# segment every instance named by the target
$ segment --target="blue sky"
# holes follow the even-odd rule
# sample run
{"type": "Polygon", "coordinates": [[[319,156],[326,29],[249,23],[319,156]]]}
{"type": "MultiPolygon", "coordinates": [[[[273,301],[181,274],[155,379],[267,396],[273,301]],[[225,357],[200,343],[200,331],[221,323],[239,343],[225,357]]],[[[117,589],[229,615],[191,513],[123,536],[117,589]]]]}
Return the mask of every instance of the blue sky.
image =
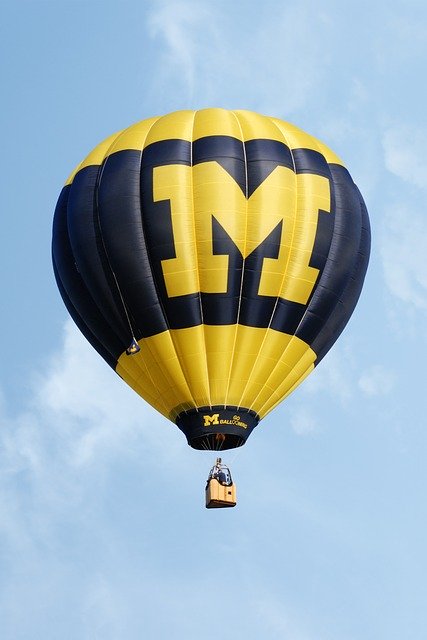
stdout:
{"type": "Polygon", "coordinates": [[[113,2],[16,0],[2,3],[0,29],[3,132],[1,162],[2,196],[0,418],[0,634],[3,640],[134,640],[138,638],[283,640],[425,640],[427,621],[426,404],[424,361],[427,344],[426,106],[427,9],[421,1],[368,2],[180,1],[113,2]],[[213,456],[189,449],[181,433],[126,388],[76,331],[55,287],[50,258],[51,223],[56,199],[71,170],[100,140],[136,121],[178,109],[210,106],[250,109],[288,120],[322,139],[343,158],[365,198],[371,218],[373,241],[371,262],[361,300],[344,334],[311,377],[254,432],[244,449],[227,454],[238,487],[239,507],[218,512],[204,510],[203,488],[213,456]]]}

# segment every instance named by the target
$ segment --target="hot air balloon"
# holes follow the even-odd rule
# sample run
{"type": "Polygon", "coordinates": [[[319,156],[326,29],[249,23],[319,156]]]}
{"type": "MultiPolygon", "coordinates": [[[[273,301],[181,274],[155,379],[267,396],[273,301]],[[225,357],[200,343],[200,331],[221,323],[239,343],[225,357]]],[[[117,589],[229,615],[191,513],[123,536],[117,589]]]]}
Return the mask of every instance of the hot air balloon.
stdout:
{"type": "Polygon", "coordinates": [[[367,211],[361,195],[342,161],[323,143],[289,123],[245,110],[206,109],[197,111],[180,111],[142,121],[116,133],[97,146],[70,176],[59,197],[53,223],[53,264],[58,287],[69,313],[87,339],[118,375],[152,406],[178,426],[194,449],[225,450],[243,445],[256,425],[303,381],[325,355],[345,327],[359,298],[369,258],[370,232],[367,211]]]}

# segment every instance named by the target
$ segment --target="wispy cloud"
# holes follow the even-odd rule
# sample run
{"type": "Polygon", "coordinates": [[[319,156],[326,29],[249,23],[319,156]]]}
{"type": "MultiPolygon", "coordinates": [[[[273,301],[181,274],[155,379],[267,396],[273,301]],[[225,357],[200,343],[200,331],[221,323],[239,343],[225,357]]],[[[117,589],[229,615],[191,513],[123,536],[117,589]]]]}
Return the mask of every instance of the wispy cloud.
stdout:
{"type": "Polygon", "coordinates": [[[335,344],[331,350],[309,378],[303,383],[305,392],[312,395],[321,393],[331,395],[343,405],[347,404],[354,394],[354,383],[355,357],[350,344],[341,339],[341,343],[335,344]]]}
{"type": "Polygon", "coordinates": [[[178,86],[185,94],[185,98],[190,101],[193,99],[197,85],[201,85],[200,79],[205,77],[200,74],[206,52],[210,50],[221,51],[218,41],[219,36],[216,28],[212,9],[205,3],[192,0],[178,0],[174,2],[167,2],[163,1],[155,3],[149,15],[148,26],[151,37],[164,42],[163,57],[163,64],[158,64],[157,69],[161,76],[158,80],[164,82],[169,88],[169,93],[178,86]]]}
{"type": "Polygon", "coordinates": [[[384,160],[386,168],[392,173],[406,182],[410,184],[423,189],[427,189],[427,160],[425,150],[427,146],[427,129],[403,124],[387,128],[384,132],[383,139],[384,160]]]}
{"type": "Polygon", "coordinates": [[[158,65],[163,87],[167,86],[170,97],[175,100],[175,91],[187,101],[187,106],[223,106],[253,109],[281,117],[305,106],[314,96],[327,72],[328,54],[324,44],[332,25],[326,14],[295,3],[282,6],[274,5],[274,10],[258,11],[256,21],[251,20],[252,11],[230,6],[228,11],[221,10],[221,4],[190,0],[178,0],[174,2],[157,2],[153,4],[149,19],[150,35],[164,43],[163,64],[158,65]]]}
{"type": "Polygon", "coordinates": [[[368,397],[372,397],[384,395],[388,395],[393,389],[395,385],[396,379],[394,372],[389,370],[381,365],[374,365],[361,375],[358,384],[360,388],[368,397]]]}
{"type": "Polygon", "coordinates": [[[19,537],[37,539],[42,531],[53,527],[70,509],[79,520],[83,503],[89,508],[87,490],[94,483],[100,489],[111,465],[136,465],[139,459],[145,459],[148,468],[158,465],[166,470],[183,443],[174,437],[173,426],[168,432],[168,425],[134,393],[128,389],[91,348],[70,320],[65,327],[63,348],[53,356],[44,372],[33,377],[33,394],[27,405],[12,416],[3,402],[0,420],[0,467],[4,476],[0,491],[0,530],[15,546],[17,530],[19,537]],[[28,489],[22,492],[22,484],[28,489]]]}
{"type": "Polygon", "coordinates": [[[385,214],[381,237],[381,256],[385,281],[390,293],[402,302],[419,310],[427,310],[427,261],[426,257],[427,237],[427,231],[426,216],[418,210],[418,205],[411,206],[407,201],[390,206],[385,214]]]}
{"type": "Polygon", "coordinates": [[[256,79],[257,91],[260,95],[261,109],[279,117],[286,117],[299,109],[307,107],[315,97],[325,78],[330,64],[329,54],[324,44],[332,25],[328,15],[320,10],[312,12],[309,7],[300,3],[287,3],[271,13],[253,34],[246,51],[246,73],[245,77],[251,88],[256,79]]]}
{"type": "Polygon", "coordinates": [[[307,435],[316,431],[318,427],[317,421],[312,412],[309,408],[302,406],[297,406],[293,411],[290,417],[290,425],[294,432],[298,435],[307,435]]]}
{"type": "MultiPolygon", "coordinates": [[[[115,565],[114,556],[119,542],[115,539],[117,526],[111,514],[117,511],[114,500],[137,500],[138,528],[144,520],[144,492],[153,491],[153,477],[159,475],[172,481],[185,463],[188,448],[182,435],[151,409],[118,378],[92,349],[69,320],[65,325],[63,345],[33,378],[27,404],[15,410],[0,402],[0,529],[2,576],[0,583],[0,604],[3,638],[30,637],[32,624],[45,631],[42,637],[51,638],[48,619],[61,614],[65,601],[69,609],[64,615],[72,630],[73,637],[101,637],[109,639],[126,636],[129,605],[123,597],[123,590],[114,583],[123,568],[115,565]],[[22,616],[22,602],[25,602],[26,616],[22,616]],[[117,483],[124,483],[124,488],[116,487],[117,483]]],[[[138,576],[138,584],[133,584],[144,601],[150,589],[147,578],[138,576]]],[[[139,549],[147,544],[147,534],[139,531],[139,549]]],[[[127,554],[123,553],[120,562],[130,570],[127,554]]],[[[131,519],[135,506],[131,504],[126,517],[131,519]]]]}
{"type": "Polygon", "coordinates": [[[301,385],[286,407],[286,412],[290,426],[297,436],[309,436],[324,430],[331,403],[335,406],[338,402],[344,410],[352,407],[356,396],[360,393],[357,382],[360,371],[360,365],[355,348],[351,341],[341,338],[339,342],[335,345],[319,365],[301,385]]]}
{"type": "Polygon", "coordinates": [[[158,447],[156,428],[150,428],[150,424],[159,422],[156,412],[149,407],[120,380],[89,345],[77,330],[71,321],[67,321],[64,331],[64,342],[62,350],[52,357],[46,372],[34,380],[35,385],[34,408],[42,420],[46,422],[50,435],[64,439],[66,454],[70,465],[77,466],[95,464],[106,457],[120,453],[130,455],[135,442],[144,440],[144,446],[158,447]]]}

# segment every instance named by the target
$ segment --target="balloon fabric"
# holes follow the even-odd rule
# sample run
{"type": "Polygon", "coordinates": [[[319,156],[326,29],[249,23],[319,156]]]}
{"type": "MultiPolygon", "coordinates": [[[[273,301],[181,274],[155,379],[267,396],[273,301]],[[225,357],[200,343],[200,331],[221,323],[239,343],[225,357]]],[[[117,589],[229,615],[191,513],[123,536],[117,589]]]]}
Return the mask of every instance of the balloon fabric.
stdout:
{"type": "Polygon", "coordinates": [[[287,122],[246,111],[206,109],[198,111],[181,111],[141,121],[117,133],[98,145],[70,176],[59,197],[53,224],[53,264],[58,287],[69,313],[90,343],[126,383],[183,431],[190,445],[197,449],[226,449],[241,446],[258,422],[296,388],[317,365],[344,329],[359,299],[369,259],[370,235],[368,215],[362,196],[341,160],[320,141],[287,122]]]}

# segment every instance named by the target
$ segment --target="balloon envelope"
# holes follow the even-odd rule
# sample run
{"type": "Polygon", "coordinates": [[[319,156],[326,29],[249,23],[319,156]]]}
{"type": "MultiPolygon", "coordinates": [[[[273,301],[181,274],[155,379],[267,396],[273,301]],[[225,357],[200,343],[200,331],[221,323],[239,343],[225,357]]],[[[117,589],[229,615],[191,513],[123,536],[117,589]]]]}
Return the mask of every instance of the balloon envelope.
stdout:
{"type": "Polygon", "coordinates": [[[53,264],[58,287],[71,316],[94,348],[136,392],[179,427],[193,448],[224,449],[242,445],[256,424],[302,382],[326,354],[345,326],[359,298],[369,258],[370,236],[368,215],[362,197],[342,161],[320,141],[288,123],[251,112],[208,109],[197,111],[181,111],[140,122],[102,141],[74,171],[61,192],[55,212],[53,231],[53,264]]]}

